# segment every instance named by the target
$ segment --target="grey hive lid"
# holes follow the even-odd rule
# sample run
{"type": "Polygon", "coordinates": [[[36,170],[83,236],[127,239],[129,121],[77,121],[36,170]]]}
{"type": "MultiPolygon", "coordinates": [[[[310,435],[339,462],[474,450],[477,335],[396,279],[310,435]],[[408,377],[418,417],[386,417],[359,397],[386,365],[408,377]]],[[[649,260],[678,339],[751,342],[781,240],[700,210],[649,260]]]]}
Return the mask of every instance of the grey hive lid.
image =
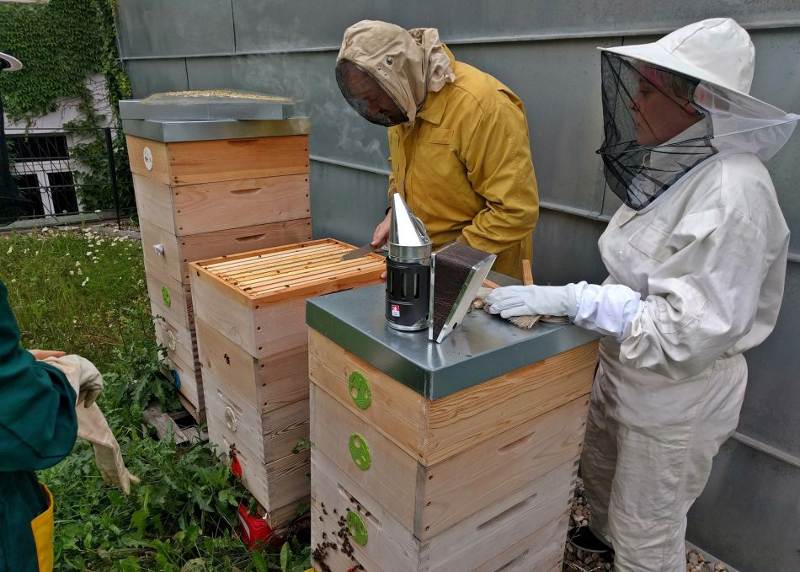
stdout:
{"type": "Polygon", "coordinates": [[[120,100],[120,115],[123,120],[195,121],[214,120],[282,120],[290,117],[293,113],[294,101],[289,98],[252,92],[221,89],[156,93],[142,100],[120,100]]]}

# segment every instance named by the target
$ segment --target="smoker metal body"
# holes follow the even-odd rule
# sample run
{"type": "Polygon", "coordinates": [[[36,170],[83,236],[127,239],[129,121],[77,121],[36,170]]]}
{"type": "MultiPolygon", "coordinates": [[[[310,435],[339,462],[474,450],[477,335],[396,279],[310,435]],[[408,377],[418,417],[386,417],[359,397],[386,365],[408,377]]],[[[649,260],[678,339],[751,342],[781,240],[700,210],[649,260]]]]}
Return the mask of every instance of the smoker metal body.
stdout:
{"type": "Polygon", "coordinates": [[[392,201],[392,215],[388,246],[385,314],[388,325],[394,329],[402,331],[420,331],[428,328],[429,318],[431,242],[422,222],[410,212],[403,199],[399,194],[394,194],[392,201]]]}

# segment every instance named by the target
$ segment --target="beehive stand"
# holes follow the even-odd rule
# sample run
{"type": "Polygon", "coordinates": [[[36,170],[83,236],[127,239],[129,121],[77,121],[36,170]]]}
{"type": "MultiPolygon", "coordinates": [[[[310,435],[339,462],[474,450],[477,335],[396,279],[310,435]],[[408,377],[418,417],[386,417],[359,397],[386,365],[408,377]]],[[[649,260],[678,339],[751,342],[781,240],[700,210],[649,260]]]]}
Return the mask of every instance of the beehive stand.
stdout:
{"type": "Polygon", "coordinates": [[[184,406],[199,420],[203,419],[204,407],[188,269],[191,261],[311,239],[308,142],[309,123],[305,118],[283,119],[289,100],[251,95],[237,97],[210,91],[176,99],[172,94],[147,100],[123,102],[122,113],[137,203],[148,288],[158,341],[166,349],[167,361],[184,406]],[[238,118],[272,118],[242,121],[238,118]]]}
{"type": "Polygon", "coordinates": [[[242,469],[244,484],[267,511],[272,527],[284,526],[309,494],[309,451],[296,449],[309,435],[308,341],[305,320],[305,298],[376,283],[385,267],[384,258],[374,254],[348,261],[341,261],[342,255],[353,250],[352,246],[330,239],[324,239],[191,263],[192,292],[197,326],[197,337],[205,397],[209,438],[221,453],[230,455],[232,448],[242,469]]]}
{"type": "Polygon", "coordinates": [[[308,304],[311,429],[312,546],[315,570],[421,571],[554,572],[560,569],[569,516],[569,508],[585,426],[588,398],[596,361],[596,336],[569,325],[547,325],[525,332],[477,310],[467,315],[458,329],[441,344],[430,343],[425,334],[398,333],[386,327],[382,315],[383,289],[371,287],[310,300],[308,304]]]}

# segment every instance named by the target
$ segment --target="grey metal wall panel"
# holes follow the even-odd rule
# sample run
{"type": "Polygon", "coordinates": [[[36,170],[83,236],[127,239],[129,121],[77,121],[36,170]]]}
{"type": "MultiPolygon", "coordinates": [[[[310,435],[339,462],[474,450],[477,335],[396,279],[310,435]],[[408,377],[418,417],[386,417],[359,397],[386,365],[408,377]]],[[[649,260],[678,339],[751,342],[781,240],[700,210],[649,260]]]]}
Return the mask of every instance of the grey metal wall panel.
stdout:
{"type": "Polygon", "coordinates": [[[608,275],[600,258],[597,246],[597,241],[605,228],[605,224],[572,215],[545,210],[541,210],[540,220],[534,235],[534,247],[533,270],[536,283],[558,285],[585,280],[598,283],[605,279],[608,275]]]}
{"type": "Polygon", "coordinates": [[[118,0],[118,26],[121,52],[124,57],[184,55],[188,54],[229,53],[235,50],[231,0],[118,0]]]}
{"type": "MultiPolygon", "coordinates": [[[[793,263],[788,266],[787,286],[779,320],[775,330],[765,344],[746,354],[749,370],[748,386],[740,422],[739,431],[799,457],[800,453],[800,415],[798,409],[800,398],[800,319],[800,264],[793,263]]],[[[800,483],[797,490],[800,494],[800,483]]]]}
{"type": "MultiPolygon", "coordinates": [[[[800,113],[800,33],[796,30],[779,30],[761,31],[751,34],[756,48],[756,71],[752,91],[753,95],[788,111],[800,113]]],[[[800,171],[798,160],[800,156],[800,132],[796,131],[792,139],[767,165],[778,193],[780,203],[792,233],[790,247],[791,252],[800,253],[800,195],[798,183],[800,171]]]]}
{"type": "Polygon", "coordinates": [[[721,0],[709,0],[702,2],[665,2],[661,0],[647,0],[635,2],[628,0],[480,0],[441,0],[434,2],[419,0],[400,2],[389,0],[352,0],[348,2],[329,3],[318,0],[296,0],[292,2],[257,0],[233,0],[238,50],[274,50],[339,46],[344,28],[360,19],[383,19],[406,27],[427,26],[438,27],[444,39],[451,41],[473,41],[477,38],[528,36],[599,35],[626,34],[636,31],[663,31],[700,19],[725,14],[739,19],[744,25],[763,25],[789,19],[800,20],[800,7],[795,0],[763,0],[752,2],[721,0]]]}
{"type": "Polygon", "coordinates": [[[152,60],[132,61],[127,63],[126,69],[132,84],[134,98],[142,98],[154,93],[166,91],[184,90],[188,88],[186,68],[184,59],[176,60],[152,60]]]}
{"type": "Polygon", "coordinates": [[[364,244],[370,240],[375,226],[385,216],[387,177],[382,175],[361,172],[333,165],[312,161],[311,179],[312,191],[312,230],[315,238],[332,237],[358,245],[364,244]]]}
{"type": "Polygon", "coordinates": [[[795,572],[800,569],[800,548],[797,531],[800,520],[800,496],[798,492],[800,470],[730,439],[722,448],[717,458],[705,492],[690,512],[687,537],[690,541],[727,562],[742,572],[795,572]]]}

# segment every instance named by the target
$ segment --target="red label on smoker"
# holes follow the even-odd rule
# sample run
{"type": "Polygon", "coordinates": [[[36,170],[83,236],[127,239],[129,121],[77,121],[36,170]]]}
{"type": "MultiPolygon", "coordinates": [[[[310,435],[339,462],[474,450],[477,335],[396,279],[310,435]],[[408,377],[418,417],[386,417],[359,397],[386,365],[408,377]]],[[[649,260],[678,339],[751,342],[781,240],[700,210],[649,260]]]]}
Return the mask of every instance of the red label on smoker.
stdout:
{"type": "Polygon", "coordinates": [[[394,317],[400,317],[400,305],[396,304],[392,304],[391,307],[391,315],[394,317]]]}

